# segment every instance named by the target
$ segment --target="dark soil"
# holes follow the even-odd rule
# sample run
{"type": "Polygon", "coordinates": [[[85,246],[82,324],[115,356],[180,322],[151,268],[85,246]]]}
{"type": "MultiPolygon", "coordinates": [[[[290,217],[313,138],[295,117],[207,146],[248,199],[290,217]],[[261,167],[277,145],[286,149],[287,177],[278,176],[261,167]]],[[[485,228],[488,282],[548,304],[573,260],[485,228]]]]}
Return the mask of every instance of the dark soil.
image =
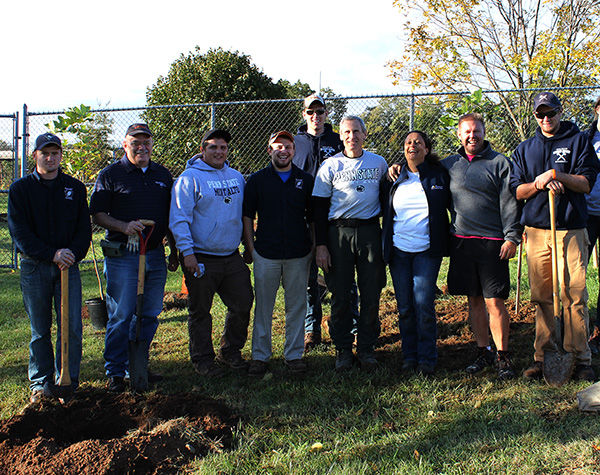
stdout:
{"type": "Polygon", "coordinates": [[[114,395],[101,390],[83,390],[77,393],[76,398],[64,405],[54,400],[45,400],[40,404],[27,406],[22,413],[3,422],[0,426],[0,474],[80,474],[174,473],[192,458],[205,456],[209,451],[220,451],[231,447],[232,429],[238,420],[225,405],[213,400],[201,399],[198,394],[152,395],[147,397],[128,394],[114,395]]]}

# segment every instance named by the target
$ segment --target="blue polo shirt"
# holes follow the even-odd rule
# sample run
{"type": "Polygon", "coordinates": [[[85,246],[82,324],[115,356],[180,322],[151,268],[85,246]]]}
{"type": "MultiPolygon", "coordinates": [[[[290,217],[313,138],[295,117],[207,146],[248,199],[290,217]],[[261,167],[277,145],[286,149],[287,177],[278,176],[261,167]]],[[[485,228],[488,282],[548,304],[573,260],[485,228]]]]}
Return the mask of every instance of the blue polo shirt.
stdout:
{"type": "MultiPolygon", "coordinates": [[[[170,172],[163,166],[151,161],[145,172],[138,168],[125,157],[103,169],[98,176],[90,201],[90,212],[92,216],[99,212],[104,212],[116,219],[126,222],[141,219],[149,219],[154,220],[156,224],[153,233],[148,242],[148,249],[154,249],[160,245],[167,232],[170,203],[170,196],[173,180],[170,172]]],[[[127,236],[119,232],[106,230],[106,238],[113,241],[127,242],[127,236]]]]}
{"type": "Polygon", "coordinates": [[[243,215],[253,220],[258,213],[258,220],[255,238],[255,250],[263,257],[269,259],[286,259],[299,258],[307,255],[310,251],[312,246],[309,225],[312,220],[312,190],[314,181],[313,177],[293,164],[290,177],[284,182],[271,164],[269,166],[253,174],[249,178],[244,191],[243,215]]]}

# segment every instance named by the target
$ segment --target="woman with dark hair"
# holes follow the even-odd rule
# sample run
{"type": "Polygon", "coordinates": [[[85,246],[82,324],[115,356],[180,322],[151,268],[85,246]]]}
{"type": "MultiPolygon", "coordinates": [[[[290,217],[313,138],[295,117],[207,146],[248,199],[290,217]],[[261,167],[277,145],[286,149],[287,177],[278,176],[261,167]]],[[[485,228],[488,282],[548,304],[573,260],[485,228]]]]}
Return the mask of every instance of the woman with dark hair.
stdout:
{"type": "Polygon", "coordinates": [[[437,278],[442,258],[448,251],[449,223],[447,210],[450,206],[449,176],[446,170],[438,164],[439,159],[432,151],[432,142],[423,131],[411,131],[406,136],[404,143],[405,162],[395,183],[382,183],[381,199],[383,212],[383,259],[389,266],[397,302],[404,361],[402,371],[417,371],[423,374],[433,374],[437,361],[437,326],[434,302],[437,278]]]}

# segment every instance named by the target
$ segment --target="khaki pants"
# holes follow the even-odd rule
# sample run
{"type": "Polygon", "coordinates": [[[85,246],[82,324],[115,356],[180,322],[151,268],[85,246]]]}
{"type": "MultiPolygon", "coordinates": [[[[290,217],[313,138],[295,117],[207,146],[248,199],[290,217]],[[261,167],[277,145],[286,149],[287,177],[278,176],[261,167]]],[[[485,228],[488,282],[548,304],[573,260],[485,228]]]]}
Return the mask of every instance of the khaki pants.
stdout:
{"type": "MultiPolygon", "coordinates": [[[[586,266],[588,258],[588,238],[585,228],[574,230],[557,230],[558,277],[560,284],[560,299],[563,311],[564,326],[563,343],[565,351],[574,353],[578,364],[591,364],[591,354],[588,344],[589,336],[586,279],[586,266]]],[[[535,361],[543,362],[544,350],[554,350],[558,347],[554,337],[554,324],[552,289],[552,239],[550,230],[526,227],[525,231],[527,238],[527,260],[531,293],[531,301],[535,304],[536,314],[535,361]]]]}

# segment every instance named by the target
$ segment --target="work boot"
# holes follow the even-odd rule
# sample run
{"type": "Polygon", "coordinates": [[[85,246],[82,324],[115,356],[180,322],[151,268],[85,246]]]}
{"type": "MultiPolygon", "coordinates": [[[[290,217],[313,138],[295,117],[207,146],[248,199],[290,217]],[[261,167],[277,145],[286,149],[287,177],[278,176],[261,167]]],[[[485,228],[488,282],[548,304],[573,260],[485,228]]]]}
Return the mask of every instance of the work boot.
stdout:
{"type": "Polygon", "coordinates": [[[199,375],[205,377],[210,377],[217,378],[223,376],[225,373],[225,369],[214,361],[209,362],[201,365],[194,365],[195,372],[199,375]]]}
{"type": "Polygon", "coordinates": [[[595,374],[593,369],[590,365],[584,364],[577,364],[575,367],[572,380],[595,382],[595,374]]]}
{"type": "Polygon", "coordinates": [[[426,376],[433,375],[435,371],[435,365],[429,363],[423,362],[419,362],[416,368],[416,372],[421,375],[426,376]]]}
{"type": "Polygon", "coordinates": [[[31,394],[30,399],[30,403],[34,404],[41,403],[42,400],[45,399],[45,393],[43,389],[39,388],[40,389],[34,389],[31,394]]]}
{"type": "Polygon", "coordinates": [[[402,365],[401,367],[401,371],[404,372],[410,373],[415,372],[417,367],[417,363],[415,360],[409,359],[408,360],[404,360],[402,365]]]}
{"type": "Polygon", "coordinates": [[[351,369],[353,364],[354,358],[353,354],[351,350],[343,349],[345,350],[338,350],[337,352],[335,366],[336,371],[340,372],[347,371],[351,369]]]}
{"type": "Polygon", "coordinates": [[[113,376],[108,378],[107,385],[107,391],[114,393],[121,393],[125,391],[126,387],[125,378],[121,376],[113,376]]]}
{"type": "Polygon", "coordinates": [[[290,373],[299,375],[301,374],[305,374],[308,368],[307,362],[303,359],[295,359],[293,360],[285,360],[285,364],[287,368],[290,373]]]}
{"type": "Polygon", "coordinates": [[[252,377],[262,378],[266,374],[268,367],[267,362],[258,360],[252,360],[249,365],[248,370],[248,375],[252,377]]]}
{"type": "Polygon", "coordinates": [[[478,347],[478,355],[473,363],[466,367],[466,372],[469,374],[475,374],[485,369],[485,368],[493,366],[495,359],[495,355],[493,351],[489,350],[485,347],[478,347]]]}
{"type": "Polygon", "coordinates": [[[532,366],[523,371],[523,375],[524,379],[529,380],[538,380],[542,379],[543,375],[543,363],[539,361],[535,361],[532,366]]]}
{"type": "Polygon", "coordinates": [[[498,379],[503,380],[512,379],[516,377],[516,375],[509,353],[502,351],[497,352],[496,366],[497,364],[498,379]]]}
{"type": "Polygon", "coordinates": [[[313,332],[309,332],[305,334],[304,341],[304,351],[307,352],[314,348],[321,343],[321,335],[317,333],[313,332]]]}
{"type": "Polygon", "coordinates": [[[372,371],[376,370],[378,366],[378,362],[373,352],[369,352],[365,353],[358,353],[358,360],[360,367],[361,371],[372,371]]]}
{"type": "Polygon", "coordinates": [[[226,355],[220,352],[216,359],[220,363],[228,367],[235,370],[246,370],[248,367],[248,362],[242,358],[241,353],[234,353],[230,355],[226,355]]]}

